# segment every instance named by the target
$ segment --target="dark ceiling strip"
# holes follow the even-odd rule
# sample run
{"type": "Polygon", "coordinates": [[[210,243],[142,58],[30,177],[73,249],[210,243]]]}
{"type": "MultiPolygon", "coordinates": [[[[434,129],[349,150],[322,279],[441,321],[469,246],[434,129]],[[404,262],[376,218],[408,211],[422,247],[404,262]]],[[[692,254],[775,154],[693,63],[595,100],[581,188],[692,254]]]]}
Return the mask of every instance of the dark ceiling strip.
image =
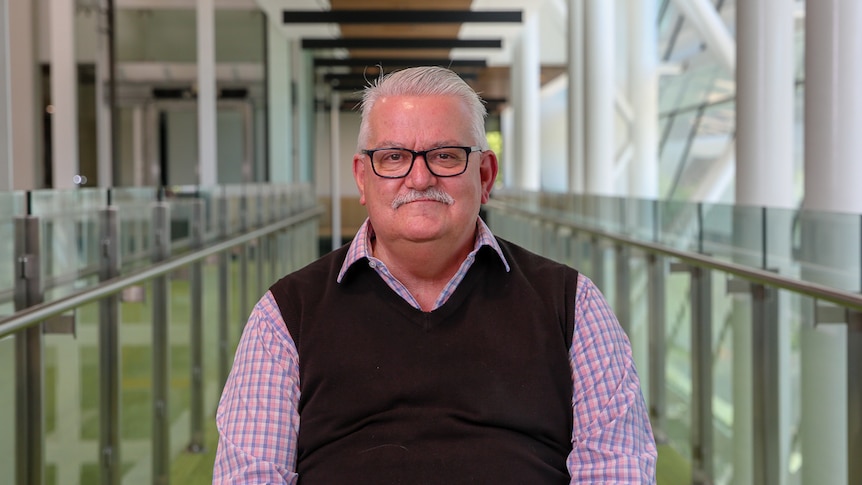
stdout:
{"type": "Polygon", "coordinates": [[[434,38],[343,38],[333,39],[311,38],[302,38],[302,48],[307,49],[323,48],[386,49],[442,49],[465,48],[502,48],[502,39],[456,39],[434,38]]]}
{"type": "Polygon", "coordinates": [[[405,10],[345,10],[313,11],[303,10],[295,11],[283,10],[283,23],[299,23],[304,24],[315,23],[372,24],[397,23],[420,23],[424,24],[441,23],[522,23],[522,11],[516,11],[423,10],[405,10]]]}
{"type": "Polygon", "coordinates": [[[487,61],[483,59],[457,59],[435,58],[371,58],[367,57],[359,58],[344,58],[340,59],[336,58],[314,57],[314,63],[315,67],[331,67],[335,66],[358,67],[374,66],[381,65],[385,68],[417,66],[421,65],[436,66],[445,66],[454,68],[465,67],[477,67],[482,68],[487,67],[487,61]]]}
{"type": "MultiPolygon", "coordinates": [[[[330,73],[323,76],[323,80],[334,85],[336,84],[365,85],[377,76],[366,76],[362,73],[348,74],[334,74],[330,73]]],[[[469,80],[473,80],[478,79],[478,73],[459,73],[459,75],[462,79],[469,80]]]]}

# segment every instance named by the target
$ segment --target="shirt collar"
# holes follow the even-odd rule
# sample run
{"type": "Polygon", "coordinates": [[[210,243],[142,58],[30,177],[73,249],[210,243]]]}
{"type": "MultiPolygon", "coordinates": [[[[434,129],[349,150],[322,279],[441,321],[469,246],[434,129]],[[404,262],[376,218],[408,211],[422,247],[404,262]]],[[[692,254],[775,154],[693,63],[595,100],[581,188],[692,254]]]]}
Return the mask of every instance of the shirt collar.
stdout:
{"type": "MultiPolygon", "coordinates": [[[[361,260],[370,260],[373,258],[371,248],[371,240],[374,236],[374,231],[369,219],[366,219],[356,234],[351,243],[337,278],[337,282],[341,282],[350,267],[361,260]]],[[[488,227],[481,218],[477,218],[477,231],[473,249],[470,255],[474,255],[484,246],[489,246],[499,257],[507,272],[511,269],[496,239],[488,227]]]]}

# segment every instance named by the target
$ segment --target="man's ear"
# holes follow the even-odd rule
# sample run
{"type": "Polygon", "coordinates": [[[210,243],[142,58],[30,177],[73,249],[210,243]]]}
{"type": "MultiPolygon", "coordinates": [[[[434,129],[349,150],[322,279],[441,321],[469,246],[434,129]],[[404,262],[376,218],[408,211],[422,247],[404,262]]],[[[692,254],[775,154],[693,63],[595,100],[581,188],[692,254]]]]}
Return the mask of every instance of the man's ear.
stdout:
{"type": "Polygon", "coordinates": [[[491,150],[482,151],[482,156],[480,164],[480,178],[482,190],[481,201],[482,205],[489,200],[491,191],[495,183],[498,171],[498,161],[495,153],[491,150]]]}
{"type": "Polygon", "coordinates": [[[359,200],[360,204],[365,205],[366,201],[365,200],[365,156],[358,153],[353,155],[353,171],[354,179],[358,189],[360,196],[359,200]]]}

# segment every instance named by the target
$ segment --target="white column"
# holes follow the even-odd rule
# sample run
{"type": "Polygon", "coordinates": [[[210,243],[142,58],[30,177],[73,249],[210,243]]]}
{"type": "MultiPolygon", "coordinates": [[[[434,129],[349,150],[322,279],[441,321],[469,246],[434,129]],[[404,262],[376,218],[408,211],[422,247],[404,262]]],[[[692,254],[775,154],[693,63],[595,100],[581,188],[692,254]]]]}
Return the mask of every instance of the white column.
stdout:
{"type": "MultiPolygon", "coordinates": [[[[805,209],[862,214],[862,192],[858,187],[862,172],[859,156],[862,151],[862,33],[862,4],[857,0],[808,0],[806,4],[805,101],[805,209]]],[[[848,484],[848,417],[847,330],[844,325],[804,326],[801,337],[802,371],[802,420],[803,484],[848,484]]],[[[803,227],[803,250],[806,256],[824,270],[806,269],[804,276],[821,282],[859,291],[858,277],[848,275],[847,268],[859,268],[859,228],[843,227],[820,220],[803,227]]]]}
{"type": "Polygon", "coordinates": [[[11,61],[9,55],[10,40],[9,33],[8,0],[0,0],[0,179],[0,190],[5,191],[13,190],[14,186],[13,154],[12,147],[13,138],[12,129],[11,96],[11,61]]]}
{"type": "Polygon", "coordinates": [[[637,198],[658,199],[658,56],[657,52],[658,44],[657,28],[656,24],[657,10],[656,0],[628,0],[629,40],[629,78],[628,89],[634,115],[632,135],[634,155],[629,167],[629,196],[637,198]]]}
{"type": "MultiPolygon", "coordinates": [[[[98,183],[100,187],[109,187],[113,186],[114,171],[112,145],[112,120],[113,114],[108,96],[110,87],[106,84],[110,81],[110,58],[109,45],[111,33],[108,29],[103,15],[99,15],[97,22],[97,44],[95,77],[96,81],[96,97],[95,104],[97,131],[97,161],[98,183]]],[[[99,7],[104,10],[106,6],[106,0],[99,0],[99,7]]]]}
{"type": "Polygon", "coordinates": [[[525,189],[537,192],[541,187],[541,147],[537,142],[540,138],[540,123],[541,91],[540,72],[541,66],[539,48],[539,21],[537,12],[525,11],[520,40],[520,81],[518,86],[520,93],[520,109],[519,113],[521,134],[518,148],[520,172],[520,186],[525,189]]]}
{"type": "Polygon", "coordinates": [[[197,0],[197,61],[198,83],[197,101],[198,113],[198,181],[201,186],[211,186],[218,183],[217,162],[217,143],[216,139],[217,127],[215,61],[215,15],[214,0],[197,0]]]}
{"type": "Polygon", "coordinates": [[[41,95],[41,81],[36,52],[37,41],[36,14],[38,3],[27,0],[7,0],[8,12],[8,28],[10,71],[11,117],[16,121],[11,125],[14,189],[25,190],[43,187],[41,180],[43,174],[42,151],[42,116],[44,107],[40,101],[41,95]]]}
{"type": "Polygon", "coordinates": [[[302,51],[299,42],[293,39],[292,44],[298,53],[296,57],[301,63],[301,67],[298,71],[297,80],[298,103],[297,116],[298,124],[297,137],[299,145],[298,150],[299,182],[310,182],[314,179],[315,155],[315,129],[316,121],[314,104],[315,100],[314,79],[313,58],[310,51],[302,51]]]}
{"type": "Polygon", "coordinates": [[[583,193],[585,172],[584,148],[585,141],[584,132],[584,28],[584,0],[568,0],[567,17],[567,66],[568,86],[567,90],[568,116],[568,191],[576,193],[583,193]]]}
{"type": "Polygon", "coordinates": [[[292,61],[293,52],[288,40],[282,35],[274,20],[270,19],[267,30],[267,87],[268,93],[269,159],[269,176],[271,182],[294,182],[293,136],[293,111],[291,87],[293,66],[292,61]]]}
{"type": "Polygon", "coordinates": [[[50,23],[50,85],[52,110],[51,123],[52,174],[53,188],[74,188],[73,177],[79,173],[78,146],[78,119],[77,92],[78,82],[75,43],[75,2],[71,0],[51,0],[48,12],[50,23]]]}
{"type": "MultiPolygon", "coordinates": [[[[761,0],[756,2],[742,2],[737,5],[736,73],[737,87],[736,120],[736,204],[745,206],[795,208],[793,176],[794,166],[793,150],[795,89],[793,0],[761,0]]],[[[756,483],[753,442],[754,414],[752,395],[753,363],[751,326],[759,322],[751,322],[751,297],[747,295],[734,296],[733,329],[733,445],[734,482],[742,485],[756,483]]],[[[770,446],[778,448],[782,483],[786,483],[792,435],[790,379],[791,363],[790,359],[791,343],[789,325],[780,325],[778,329],[779,395],[779,436],[768,436],[770,446]]],[[[759,211],[740,208],[734,220],[734,237],[738,247],[760,247],[763,227],[759,211]]],[[[791,253],[789,220],[771,216],[766,236],[772,252],[787,255],[791,253]]],[[[738,255],[734,258],[741,264],[758,267],[763,265],[760,255],[738,255]]],[[[790,319],[788,304],[780,306],[780,323],[790,319]]]]}
{"type": "Polygon", "coordinates": [[[510,132],[511,136],[504,138],[505,151],[508,155],[508,160],[511,168],[503,174],[509,174],[509,178],[504,180],[506,186],[512,188],[523,189],[522,168],[524,161],[521,156],[522,148],[524,144],[523,136],[524,132],[523,127],[524,120],[523,115],[523,91],[520,86],[523,82],[523,45],[519,38],[512,50],[512,59],[510,73],[510,132]]]}
{"type": "Polygon", "coordinates": [[[614,133],[616,84],[615,77],[615,46],[614,3],[606,0],[585,0],[584,18],[585,30],[585,80],[585,117],[584,121],[585,139],[585,194],[614,195],[615,139],[614,133]]]}
{"type": "Polygon", "coordinates": [[[503,152],[499,163],[504,187],[510,188],[517,187],[515,180],[516,157],[513,153],[513,145],[515,138],[515,123],[516,113],[513,106],[507,106],[502,111],[500,117],[501,129],[501,133],[503,144],[503,152]]]}
{"type": "Polygon", "coordinates": [[[146,145],[144,125],[145,121],[145,110],[143,105],[137,104],[132,109],[132,185],[137,187],[146,185],[148,179],[147,175],[146,154],[146,145]]]}

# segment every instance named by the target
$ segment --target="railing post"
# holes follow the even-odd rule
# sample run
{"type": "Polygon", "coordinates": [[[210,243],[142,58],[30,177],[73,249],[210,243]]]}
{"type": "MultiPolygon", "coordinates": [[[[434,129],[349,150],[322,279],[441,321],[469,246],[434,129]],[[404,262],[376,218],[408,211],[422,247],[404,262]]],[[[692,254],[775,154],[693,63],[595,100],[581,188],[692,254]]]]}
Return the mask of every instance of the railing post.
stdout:
{"type": "MultiPolygon", "coordinates": [[[[249,248],[249,243],[245,243],[240,246],[239,263],[239,296],[238,321],[242,329],[247,320],[249,308],[248,297],[248,283],[249,277],[248,272],[249,260],[248,256],[249,248]]],[[[248,195],[245,189],[245,185],[240,201],[240,231],[244,234],[248,229],[248,195]]]]}
{"type": "Polygon", "coordinates": [[[666,389],[666,348],[665,283],[666,269],[665,258],[651,253],[648,257],[648,277],[649,329],[649,408],[656,440],[661,443],[666,441],[666,418],[667,412],[666,389]]]}
{"type": "MultiPolygon", "coordinates": [[[[191,264],[190,273],[190,361],[191,367],[190,384],[190,431],[191,439],[187,449],[195,453],[202,452],[204,448],[204,393],[203,370],[203,285],[202,262],[199,260],[191,264]]],[[[204,247],[205,206],[203,200],[199,198],[193,202],[190,234],[192,248],[197,251],[204,247]]]]}
{"type": "MultiPolygon", "coordinates": [[[[168,274],[153,278],[152,285],[153,294],[152,313],[152,397],[153,413],[152,436],[152,482],[157,485],[165,485],[169,482],[170,452],[169,388],[170,354],[168,330],[169,326],[170,289],[168,274]]],[[[170,206],[160,196],[153,209],[153,229],[152,262],[158,262],[167,259],[170,255],[171,236],[170,231],[170,206]]]]}
{"type": "Polygon", "coordinates": [[[713,426],[712,397],[713,393],[712,364],[712,312],[711,271],[701,267],[692,267],[689,269],[691,276],[691,337],[692,419],[692,472],[693,484],[708,484],[713,482],[713,426]]]}
{"type": "MultiPolygon", "coordinates": [[[[44,482],[43,471],[44,466],[43,391],[43,347],[42,324],[30,327],[15,334],[16,396],[15,436],[16,470],[16,481],[18,485],[40,485],[44,482]]],[[[30,215],[15,218],[15,310],[19,311],[42,302],[44,297],[40,263],[40,222],[38,218],[30,215]]]]}
{"type": "Polygon", "coordinates": [[[782,447],[780,441],[781,434],[780,389],[779,346],[778,295],[774,288],[754,283],[750,289],[752,297],[752,342],[753,372],[752,379],[753,417],[754,483],[765,485],[777,485],[782,483],[781,456],[782,447]]]}
{"type": "MultiPolygon", "coordinates": [[[[100,468],[100,483],[104,485],[120,485],[122,466],[120,443],[120,395],[121,379],[120,375],[121,351],[119,335],[119,296],[115,294],[99,300],[99,340],[100,406],[99,410],[101,463],[100,468]]],[[[120,275],[120,243],[118,209],[112,205],[109,196],[108,207],[101,211],[100,229],[101,255],[99,278],[102,283],[120,275]]]]}
{"type": "MultiPolygon", "coordinates": [[[[848,311],[848,381],[848,453],[850,457],[862,457],[862,312],[856,311],[848,311]]],[[[848,483],[862,483],[862,459],[849,459],[848,483]]]]}
{"type": "Polygon", "coordinates": [[[620,245],[615,245],[615,253],[616,257],[615,268],[616,272],[615,283],[615,306],[614,310],[622,328],[631,341],[634,337],[632,333],[631,310],[631,279],[630,262],[629,260],[631,252],[626,246],[620,245]]]}
{"type": "MultiPolygon", "coordinates": [[[[267,238],[263,237],[258,239],[255,253],[256,271],[256,295],[261,295],[264,287],[264,270],[263,260],[265,253],[265,242],[267,238]]],[[[256,190],[257,218],[256,223],[257,227],[262,227],[264,224],[263,205],[263,197],[261,193],[262,187],[255,185],[256,190]]]]}
{"type": "MultiPolygon", "coordinates": [[[[230,285],[229,276],[230,251],[223,251],[218,254],[218,362],[219,389],[225,384],[229,373],[229,343],[230,339],[229,318],[230,285]]],[[[219,219],[219,235],[222,240],[226,239],[228,234],[228,200],[227,191],[222,187],[221,196],[218,200],[219,213],[223,215],[219,219]]]]}
{"type": "Polygon", "coordinates": [[[603,291],[606,291],[605,284],[606,279],[604,270],[605,254],[604,244],[596,236],[592,236],[589,240],[591,257],[591,268],[590,277],[598,288],[603,291]]]}

